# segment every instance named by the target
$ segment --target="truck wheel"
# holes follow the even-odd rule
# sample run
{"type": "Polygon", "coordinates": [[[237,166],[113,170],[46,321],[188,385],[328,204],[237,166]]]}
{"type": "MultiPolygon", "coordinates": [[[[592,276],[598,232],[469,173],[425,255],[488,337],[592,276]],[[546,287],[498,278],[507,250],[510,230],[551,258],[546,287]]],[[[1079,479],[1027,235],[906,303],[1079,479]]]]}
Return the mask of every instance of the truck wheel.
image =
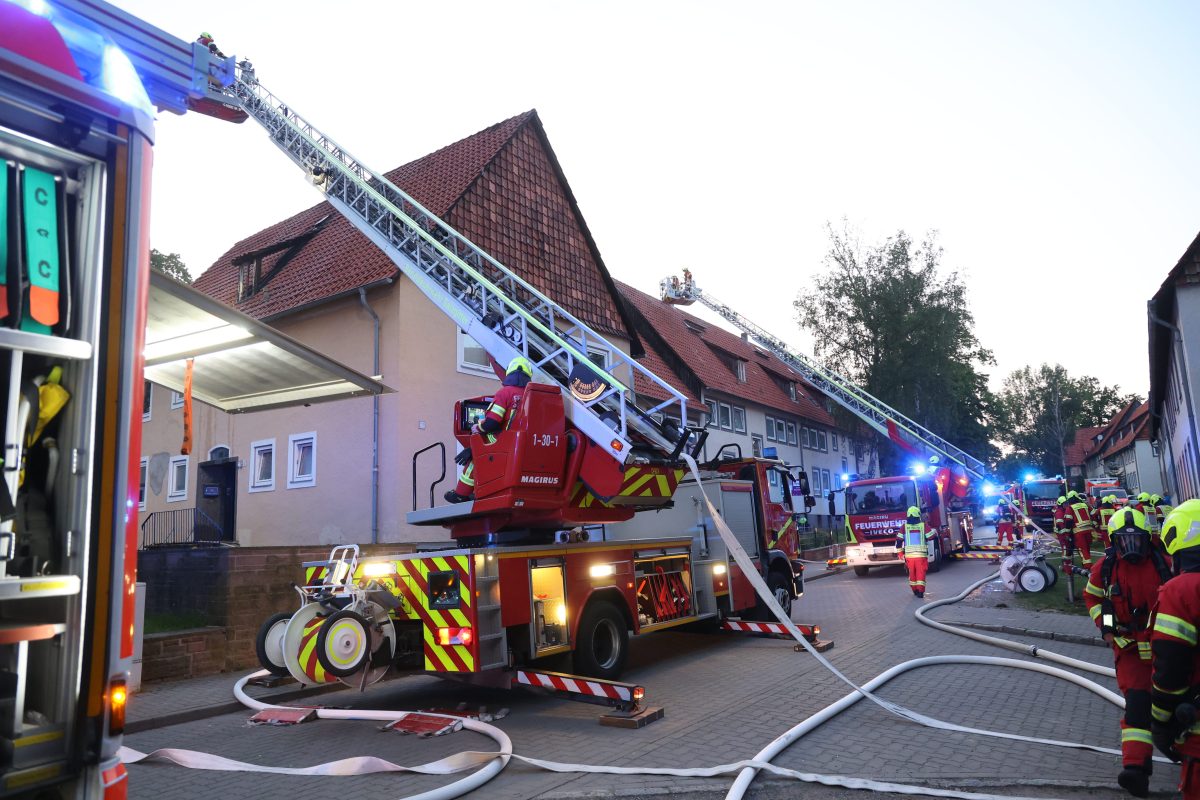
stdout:
{"type": "MultiPolygon", "coordinates": [[[[792,595],[789,586],[789,581],[785,574],[777,570],[769,570],[767,577],[767,587],[788,618],[791,616],[792,604],[792,595]]],[[[754,609],[754,618],[760,621],[773,622],[777,621],[775,616],[760,599],[754,609]]]]}
{"type": "Polygon", "coordinates": [[[868,575],[870,567],[866,566],[855,565],[853,568],[854,574],[858,577],[864,577],[868,575]]]}
{"type": "Polygon", "coordinates": [[[940,538],[936,538],[932,541],[930,552],[928,558],[928,573],[934,573],[939,572],[942,566],[943,556],[940,538]]]}
{"type": "Polygon", "coordinates": [[[260,628],[256,640],[256,652],[260,665],[274,675],[279,676],[289,676],[289,671],[284,662],[282,645],[284,632],[291,617],[292,612],[279,612],[268,618],[260,628]]]}
{"type": "Polygon", "coordinates": [[[574,651],[574,669],[578,674],[614,681],[622,673],[628,654],[628,635],[626,622],[622,614],[611,602],[598,600],[589,604],[584,612],[579,626],[577,642],[574,651]]]}

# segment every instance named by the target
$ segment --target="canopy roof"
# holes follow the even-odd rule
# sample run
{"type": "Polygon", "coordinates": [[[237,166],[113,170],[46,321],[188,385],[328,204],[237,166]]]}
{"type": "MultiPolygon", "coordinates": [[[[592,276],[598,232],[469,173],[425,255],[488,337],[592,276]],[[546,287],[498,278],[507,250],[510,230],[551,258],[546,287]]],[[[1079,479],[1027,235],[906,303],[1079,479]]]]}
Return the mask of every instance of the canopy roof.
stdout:
{"type": "Polygon", "coordinates": [[[182,393],[186,360],[194,357],[192,398],[232,414],[393,392],[394,390],[319,353],[254,318],[240,312],[179,281],[152,270],[149,294],[145,350],[145,379],[182,393]]]}

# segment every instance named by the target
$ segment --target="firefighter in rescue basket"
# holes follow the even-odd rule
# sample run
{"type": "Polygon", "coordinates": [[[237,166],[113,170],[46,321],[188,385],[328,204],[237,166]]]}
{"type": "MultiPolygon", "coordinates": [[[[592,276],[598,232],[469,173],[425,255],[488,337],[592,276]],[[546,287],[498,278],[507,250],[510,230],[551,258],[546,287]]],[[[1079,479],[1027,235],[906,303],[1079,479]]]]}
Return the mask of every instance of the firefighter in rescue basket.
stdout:
{"type": "Polygon", "coordinates": [[[917,598],[924,598],[929,551],[928,540],[936,534],[922,519],[920,510],[916,505],[907,508],[905,525],[897,541],[896,547],[905,563],[908,572],[910,589],[917,598]]]}
{"type": "MultiPolygon", "coordinates": [[[[519,406],[525,388],[532,379],[532,365],[525,357],[516,357],[508,365],[502,386],[496,393],[482,420],[476,424],[476,430],[488,444],[495,442],[495,434],[508,429],[519,406]]],[[[449,503],[461,503],[472,499],[474,494],[473,459],[471,449],[467,447],[455,457],[455,462],[464,468],[455,489],[447,491],[444,497],[449,503]]]]}
{"type": "Polygon", "coordinates": [[[1151,541],[1144,514],[1127,507],[1114,513],[1108,525],[1112,546],[1091,569],[1084,595],[1089,614],[1113,649],[1118,686],[1127,701],[1121,727],[1122,770],[1118,776],[1118,784],[1137,797],[1147,797],[1153,750],[1151,736],[1151,649],[1149,620],[1161,585],[1170,578],[1170,568],[1165,553],[1151,541]]]}

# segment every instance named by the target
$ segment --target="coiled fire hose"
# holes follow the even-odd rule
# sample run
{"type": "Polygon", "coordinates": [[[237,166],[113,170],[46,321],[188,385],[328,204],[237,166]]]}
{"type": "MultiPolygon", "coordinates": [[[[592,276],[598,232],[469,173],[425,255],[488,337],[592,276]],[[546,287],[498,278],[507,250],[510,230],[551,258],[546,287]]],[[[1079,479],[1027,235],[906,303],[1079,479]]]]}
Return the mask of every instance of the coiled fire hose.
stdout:
{"type": "MultiPolygon", "coordinates": [[[[752,561],[706,495],[694,460],[684,455],[728,551],[765,604],[792,636],[824,667],[853,691],[776,738],[750,760],[704,768],[618,767],[559,763],[513,754],[511,741],[503,731],[480,721],[446,717],[463,723],[463,727],[490,737],[500,746],[497,752],[464,751],[447,758],[410,768],[373,757],[349,758],[305,768],[266,767],[189,750],[161,749],[146,755],[125,747],[120,754],[124,763],[163,760],[191,768],[296,775],[352,775],[397,771],[427,774],[449,774],[476,769],[470,776],[405,800],[451,800],[479,787],[499,773],[512,758],[552,772],[709,777],[738,773],[726,800],[740,800],[759,770],[807,782],[880,792],[981,800],[1035,800],[1011,795],[996,795],[883,782],[868,779],[800,772],[775,766],[769,761],[810,731],[866,697],[884,710],[925,727],[1120,755],[1118,749],[978,729],[937,720],[876,696],[873,692],[896,676],[919,667],[942,664],[971,664],[1026,669],[1070,681],[1123,709],[1123,697],[1100,685],[1057,667],[1012,659],[981,656],[937,656],[911,660],[895,666],[860,687],[843,674],[809,643],[775,600],[752,561]]],[[[933,608],[958,601],[999,575],[994,573],[973,584],[955,597],[928,604],[914,613],[919,622],[961,636],[1109,677],[1115,675],[1115,670],[1015,642],[961,629],[928,619],[923,615],[933,608]]],[[[406,712],[362,710],[317,709],[318,718],[393,721],[403,717],[406,712]]],[[[256,701],[244,693],[244,684],[264,671],[243,677],[235,687],[235,697],[254,710],[286,708],[256,701]]]]}

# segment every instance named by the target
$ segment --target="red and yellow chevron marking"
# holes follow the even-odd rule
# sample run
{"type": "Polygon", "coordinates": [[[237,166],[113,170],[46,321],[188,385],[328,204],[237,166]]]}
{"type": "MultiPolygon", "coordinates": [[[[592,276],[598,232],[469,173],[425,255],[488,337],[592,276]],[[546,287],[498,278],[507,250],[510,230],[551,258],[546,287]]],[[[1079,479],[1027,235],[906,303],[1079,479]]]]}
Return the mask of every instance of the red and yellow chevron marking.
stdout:
{"type": "Polygon", "coordinates": [[[317,656],[317,637],[320,629],[325,621],[325,617],[315,617],[306,624],[301,638],[300,649],[298,659],[304,673],[316,684],[337,682],[337,678],[327,673],[321,665],[317,656]]]}
{"type": "Polygon", "coordinates": [[[425,670],[437,672],[475,672],[475,651],[477,644],[473,642],[470,647],[462,645],[440,645],[437,640],[437,628],[475,628],[473,620],[474,589],[469,566],[469,556],[429,557],[399,560],[395,562],[399,579],[396,584],[407,618],[422,621],[424,645],[425,670]],[[428,573],[451,570],[458,573],[462,603],[462,609],[429,609],[428,573]]]}
{"type": "MultiPolygon", "coordinates": [[[[671,498],[686,471],[681,469],[670,469],[659,466],[633,466],[626,469],[618,496],[623,497],[671,498]]],[[[597,498],[580,482],[576,487],[571,500],[571,506],[576,508],[603,507],[612,507],[612,504],[597,498]]]]}

